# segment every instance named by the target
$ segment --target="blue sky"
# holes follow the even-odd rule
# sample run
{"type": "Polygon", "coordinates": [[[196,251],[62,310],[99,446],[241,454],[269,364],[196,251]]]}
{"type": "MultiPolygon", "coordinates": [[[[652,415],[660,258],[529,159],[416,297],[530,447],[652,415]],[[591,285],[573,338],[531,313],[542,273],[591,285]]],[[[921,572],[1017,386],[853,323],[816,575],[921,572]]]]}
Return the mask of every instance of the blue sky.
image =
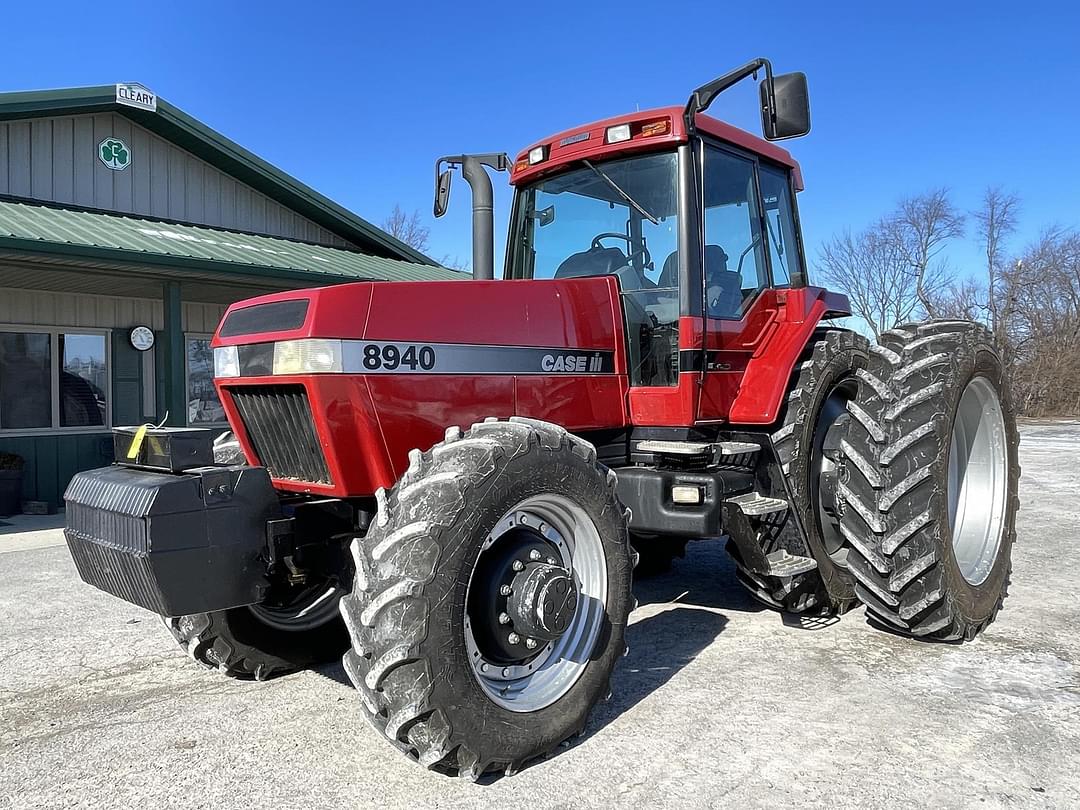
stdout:
{"type": "MultiPolygon", "coordinates": [[[[799,202],[811,262],[819,242],[845,226],[862,227],[886,211],[898,197],[945,183],[962,209],[974,208],[986,184],[1001,184],[1023,197],[1022,226],[1016,248],[1047,225],[1080,226],[1080,158],[1075,147],[1080,126],[1080,10],[1066,2],[743,3],[479,4],[441,7],[410,3],[79,3],[58,0],[21,6],[14,20],[9,14],[0,59],[0,89],[14,90],[139,81],[201,120],[376,223],[397,203],[430,219],[433,160],[443,153],[505,150],[513,154],[529,142],[558,130],[634,109],[684,102],[691,88],[755,56],[770,57],[777,71],[803,70],[809,77],[814,127],[810,136],[786,144],[802,163],[807,186],[799,202]]],[[[470,257],[468,190],[459,182],[450,214],[432,225],[431,255],[470,257]]],[[[759,131],[750,84],[722,96],[711,112],[739,126],[759,131]]],[[[496,178],[499,253],[510,201],[505,182],[496,178]]],[[[979,261],[974,244],[952,248],[949,258],[959,271],[979,261]]]]}

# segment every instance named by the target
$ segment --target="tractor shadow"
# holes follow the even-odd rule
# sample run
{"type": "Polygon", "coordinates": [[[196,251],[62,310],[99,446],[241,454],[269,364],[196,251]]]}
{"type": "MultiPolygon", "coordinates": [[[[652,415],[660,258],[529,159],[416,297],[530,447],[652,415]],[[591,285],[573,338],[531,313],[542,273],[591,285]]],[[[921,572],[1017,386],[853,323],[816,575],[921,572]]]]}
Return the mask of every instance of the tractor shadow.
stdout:
{"type": "Polygon", "coordinates": [[[633,616],[626,632],[627,656],[616,669],[611,682],[612,698],[597,707],[590,718],[585,735],[572,745],[590,738],[667,683],[714,641],[729,624],[728,613],[765,611],[736,581],[733,564],[719,541],[701,541],[689,544],[686,557],[675,561],[671,571],[634,582],[634,593],[639,601],[639,611],[646,608],[649,615],[638,618],[633,616]]]}

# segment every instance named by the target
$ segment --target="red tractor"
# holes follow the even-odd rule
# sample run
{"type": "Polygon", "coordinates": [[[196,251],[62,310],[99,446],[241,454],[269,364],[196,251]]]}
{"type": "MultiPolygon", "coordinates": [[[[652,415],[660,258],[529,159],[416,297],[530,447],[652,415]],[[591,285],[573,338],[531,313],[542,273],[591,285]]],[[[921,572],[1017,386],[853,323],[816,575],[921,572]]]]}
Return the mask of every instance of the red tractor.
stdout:
{"type": "Polygon", "coordinates": [[[81,576],[92,585],[156,612],[194,660],[234,677],[262,679],[342,655],[368,717],[393,745],[431,769],[473,777],[492,770],[512,772],[582,730],[624,650],[633,569],[664,569],[690,540],[725,538],[740,580],[757,599],[781,611],[835,616],[861,602],[875,625],[923,639],[970,640],[994,618],[1007,591],[1017,498],[1017,434],[999,359],[984,329],[966,321],[934,321],[897,326],[876,345],[828,321],[850,315],[846,297],[809,284],[795,201],[803,179],[791,154],[770,142],[809,131],[809,107],[803,74],[775,75],[761,58],[696,90],[686,106],[639,112],[568,130],[526,148],[512,164],[504,155],[460,156],[438,162],[436,214],[446,209],[451,168],[460,166],[474,194],[474,281],[356,284],[262,296],[230,307],[213,340],[217,389],[244,458],[215,460],[208,433],[186,429],[118,429],[116,465],[76,475],[67,492],[67,540],[81,576]],[[764,141],[703,114],[720,91],[760,70],[764,141]],[[493,279],[491,188],[485,165],[508,169],[515,194],[502,281],[493,279]]]}

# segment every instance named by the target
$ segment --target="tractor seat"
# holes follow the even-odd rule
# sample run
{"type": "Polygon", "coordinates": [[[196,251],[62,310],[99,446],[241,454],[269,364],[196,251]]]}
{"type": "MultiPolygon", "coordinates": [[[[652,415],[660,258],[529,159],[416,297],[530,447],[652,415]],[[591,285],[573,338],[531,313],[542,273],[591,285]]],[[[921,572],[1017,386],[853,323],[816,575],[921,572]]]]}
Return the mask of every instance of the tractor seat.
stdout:
{"type": "Polygon", "coordinates": [[[560,264],[554,275],[554,279],[562,279],[608,275],[627,265],[627,258],[620,249],[612,247],[597,247],[571,255],[560,264]]]}
{"type": "MultiPolygon", "coordinates": [[[[710,303],[710,317],[740,317],[742,304],[741,275],[727,269],[728,255],[719,245],[705,245],[705,273],[707,281],[707,292],[710,303]]],[[[678,283],[678,251],[673,251],[665,260],[658,282],[657,287],[676,287],[678,283]]]]}

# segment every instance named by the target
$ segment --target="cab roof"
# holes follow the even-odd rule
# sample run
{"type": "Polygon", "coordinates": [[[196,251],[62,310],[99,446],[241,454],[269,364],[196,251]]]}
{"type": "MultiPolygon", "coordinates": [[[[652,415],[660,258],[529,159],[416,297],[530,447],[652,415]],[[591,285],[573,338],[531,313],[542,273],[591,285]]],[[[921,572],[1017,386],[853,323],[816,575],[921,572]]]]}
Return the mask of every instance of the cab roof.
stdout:
{"type": "MultiPolygon", "coordinates": [[[[616,116],[560,132],[536,142],[520,152],[511,169],[511,184],[518,185],[566,167],[570,163],[585,159],[603,159],[647,151],[657,151],[668,145],[683,143],[688,141],[683,106],[670,106],[616,116]],[[630,139],[615,143],[606,143],[607,129],[626,124],[630,129],[630,139]],[[546,148],[546,158],[540,162],[530,165],[528,159],[529,152],[539,147],[546,148]]],[[[700,112],[694,119],[698,130],[791,169],[796,190],[801,191],[804,187],[800,166],[787,150],[771,142],[700,112]]]]}

